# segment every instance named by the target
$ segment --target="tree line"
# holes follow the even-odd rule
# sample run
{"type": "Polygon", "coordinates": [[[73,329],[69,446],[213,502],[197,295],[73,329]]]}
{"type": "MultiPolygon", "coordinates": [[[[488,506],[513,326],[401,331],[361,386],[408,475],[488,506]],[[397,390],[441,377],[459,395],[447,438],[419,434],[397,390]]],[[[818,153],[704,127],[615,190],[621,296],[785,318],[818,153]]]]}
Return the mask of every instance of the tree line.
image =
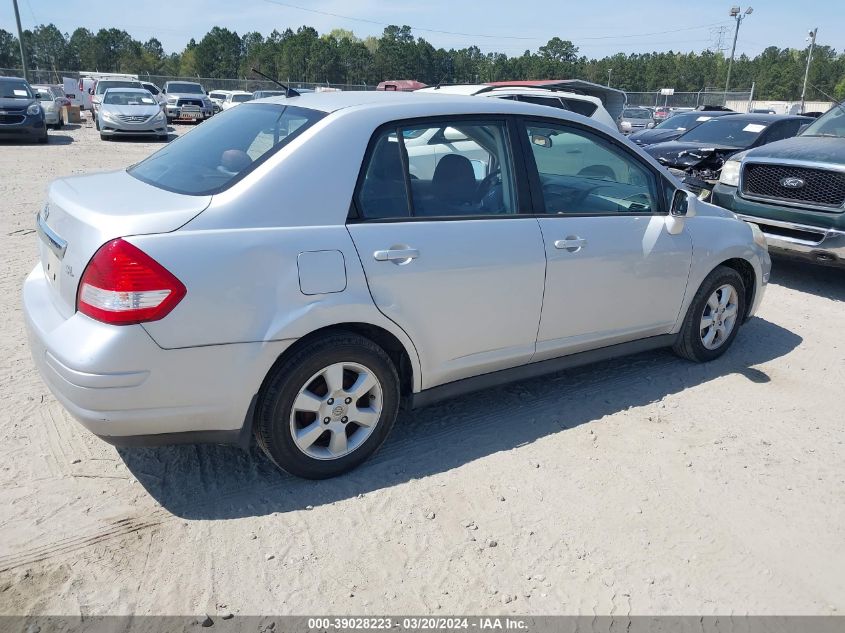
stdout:
{"type": "MultiPolygon", "coordinates": [[[[339,28],[323,34],[308,26],[273,30],[267,37],[256,31],[241,35],[225,27],[214,27],[198,41],[192,38],[181,52],[166,52],[158,38],[140,42],[124,30],[113,28],[93,32],[81,27],[67,35],[50,23],[23,32],[28,68],[44,70],[91,70],[159,75],[222,78],[252,77],[252,67],[283,81],[371,85],[387,79],[416,79],[428,84],[465,83],[548,78],[576,78],[606,84],[629,91],[652,91],[669,86],[677,91],[697,91],[705,87],[724,87],[728,61],[721,52],[657,52],[638,54],[619,53],[599,59],[589,59],[570,41],[555,37],[536,50],[513,56],[495,52],[482,52],[477,46],[455,49],[436,48],[422,37],[413,37],[411,26],[387,26],[380,37],[359,38],[351,31],[339,28]]],[[[731,87],[746,90],[755,82],[758,99],[790,100],[799,98],[808,51],[770,46],[754,58],[743,55],[734,61],[731,87]]],[[[809,98],[825,100],[825,94],[845,99],[845,55],[828,46],[816,46],[812,62],[809,98]]],[[[0,68],[20,68],[18,40],[14,35],[0,28],[0,68]]]]}

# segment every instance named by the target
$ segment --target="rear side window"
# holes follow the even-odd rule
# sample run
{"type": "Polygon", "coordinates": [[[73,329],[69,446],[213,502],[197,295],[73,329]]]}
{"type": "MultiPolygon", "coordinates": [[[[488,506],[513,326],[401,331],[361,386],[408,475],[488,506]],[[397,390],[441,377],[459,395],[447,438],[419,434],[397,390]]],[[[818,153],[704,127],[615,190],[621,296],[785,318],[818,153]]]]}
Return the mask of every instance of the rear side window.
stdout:
{"type": "Polygon", "coordinates": [[[363,219],[422,217],[428,218],[512,214],[516,213],[514,176],[506,124],[499,122],[444,121],[442,122],[382,129],[372,144],[356,197],[357,208],[363,219]]]}
{"type": "Polygon", "coordinates": [[[270,156],[325,116],[323,112],[302,108],[272,104],[247,104],[216,115],[188,134],[180,137],[148,158],[128,169],[128,173],[142,181],[166,190],[189,195],[209,195],[223,191],[242,178],[270,156]]]}
{"type": "Polygon", "coordinates": [[[566,109],[559,98],[541,97],[523,95],[519,95],[519,101],[561,109],[566,109]]]}
{"type": "Polygon", "coordinates": [[[576,113],[587,117],[591,117],[597,109],[597,105],[588,101],[586,101],[568,98],[562,98],[562,100],[568,109],[576,113]]]}
{"type": "Polygon", "coordinates": [[[154,95],[158,95],[160,91],[158,89],[155,85],[151,84],[142,84],[144,88],[148,90],[150,93],[154,95]]]}

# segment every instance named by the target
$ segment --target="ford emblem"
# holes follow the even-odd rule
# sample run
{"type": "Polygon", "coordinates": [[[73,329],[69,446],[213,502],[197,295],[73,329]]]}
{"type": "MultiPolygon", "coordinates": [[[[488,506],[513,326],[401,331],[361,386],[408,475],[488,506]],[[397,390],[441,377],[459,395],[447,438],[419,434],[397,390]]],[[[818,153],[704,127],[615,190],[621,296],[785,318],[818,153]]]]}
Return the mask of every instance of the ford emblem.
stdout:
{"type": "Polygon", "coordinates": [[[792,189],[799,189],[805,186],[806,182],[802,179],[797,177],[787,177],[780,180],[780,185],[785,188],[792,189]]]}

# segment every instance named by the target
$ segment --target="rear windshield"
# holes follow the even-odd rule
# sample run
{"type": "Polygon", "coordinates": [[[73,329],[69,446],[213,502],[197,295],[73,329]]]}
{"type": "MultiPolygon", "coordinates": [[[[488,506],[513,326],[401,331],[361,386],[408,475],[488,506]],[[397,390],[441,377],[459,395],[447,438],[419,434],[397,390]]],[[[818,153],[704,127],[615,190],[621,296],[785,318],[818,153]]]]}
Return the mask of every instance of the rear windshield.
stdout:
{"type": "Polygon", "coordinates": [[[96,94],[103,94],[106,90],[114,88],[142,88],[140,82],[128,80],[127,81],[105,80],[97,82],[96,94]]]}
{"type": "Polygon", "coordinates": [[[0,79],[0,98],[7,98],[30,99],[34,98],[29,85],[26,81],[15,79],[0,79]]]}
{"type": "Polygon", "coordinates": [[[166,190],[189,195],[209,195],[221,192],[242,178],[270,156],[323,117],[325,113],[308,109],[274,104],[248,104],[239,108],[233,108],[216,115],[187,134],[178,138],[145,160],[129,168],[128,173],[142,181],[166,190]]]}
{"type": "Polygon", "coordinates": [[[232,97],[232,101],[240,103],[245,102],[251,100],[253,98],[251,94],[247,94],[243,95],[239,94],[237,95],[233,95],[232,97]]]}
{"type": "Polygon", "coordinates": [[[652,117],[651,113],[647,110],[628,109],[623,111],[623,118],[632,119],[651,119],[652,117]]]}
{"type": "Polygon", "coordinates": [[[738,119],[732,115],[704,122],[691,131],[682,135],[678,140],[707,143],[712,143],[732,147],[744,148],[750,146],[768,126],[770,122],[753,122],[746,119],[738,119]]]}
{"type": "Polygon", "coordinates": [[[167,85],[167,91],[171,93],[182,94],[205,94],[201,84],[176,82],[172,82],[167,85]]]}
{"type": "Polygon", "coordinates": [[[225,93],[216,92],[212,92],[208,95],[213,99],[225,99],[226,95],[225,93]]]}
{"type": "Polygon", "coordinates": [[[667,119],[656,126],[656,129],[681,131],[690,130],[704,122],[716,118],[712,116],[696,112],[697,113],[687,113],[677,114],[667,119]]]}

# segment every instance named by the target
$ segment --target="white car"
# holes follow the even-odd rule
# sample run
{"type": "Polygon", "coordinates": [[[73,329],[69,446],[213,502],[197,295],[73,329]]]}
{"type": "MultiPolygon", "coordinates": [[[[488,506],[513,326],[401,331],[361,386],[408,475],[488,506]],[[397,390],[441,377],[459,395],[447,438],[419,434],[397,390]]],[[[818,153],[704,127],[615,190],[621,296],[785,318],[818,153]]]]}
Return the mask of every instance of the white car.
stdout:
{"type": "Polygon", "coordinates": [[[228,93],[221,104],[221,109],[225,111],[242,103],[253,100],[253,93],[242,91],[228,91],[228,93]]]}
{"type": "Polygon", "coordinates": [[[31,87],[37,98],[44,112],[46,125],[59,129],[63,126],[63,121],[61,111],[61,104],[63,97],[59,97],[56,90],[53,86],[45,85],[32,85],[31,87]]]}
{"type": "Polygon", "coordinates": [[[155,84],[151,82],[141,81],[142,87],[148,91],[153,97],[158,104],[162,104],[166,103],[166,97],[163,93],[161,89],[155,84]]]}
{"type": "Polygon", "coordinates": [[[508,99],[548,106],[569,111],[589,117],[613,130],[617,128],[613,118],[608,112],[599,98],[568,91],[520,86],[515,87],[499,86],[494,86],[483,84],[465,84],[423,88],[415,92],[420,93],[445,94],[457,94],[508,99]]]}
{"type": "Polygon", "coordinates": [[[654,159],[610,130],[562,110],[509,100],[405,93],[352,91],[265,99],[230,109],[125,170],[54,180],[37,222],[41,260],[24,283],[23,303],[32,354],[42,377],[61,403],[92,432],[119,446],[197,441],[248,443],[252,436],[276,465],[299,476],[324,479],[362,464],[386,440],[404,400],[413,407],[474,390],[496,407],[496,386],[598,360],[669,346],[689,360],[709,361],[723,354],[761,303],[771,268],[763,234],[731,213],[695,199],[654,159]],[[455,135],[474,144],[436,157],[432,175],[416,175],[411,140],[455,135]]]}
{"type": "Polygon", "coordinates": [[[209,92],[208,96],[212,103],[214,108],[215,113],[222,111],[222,106],[231,91],[225,90],[213,90],[209,92]]]}

